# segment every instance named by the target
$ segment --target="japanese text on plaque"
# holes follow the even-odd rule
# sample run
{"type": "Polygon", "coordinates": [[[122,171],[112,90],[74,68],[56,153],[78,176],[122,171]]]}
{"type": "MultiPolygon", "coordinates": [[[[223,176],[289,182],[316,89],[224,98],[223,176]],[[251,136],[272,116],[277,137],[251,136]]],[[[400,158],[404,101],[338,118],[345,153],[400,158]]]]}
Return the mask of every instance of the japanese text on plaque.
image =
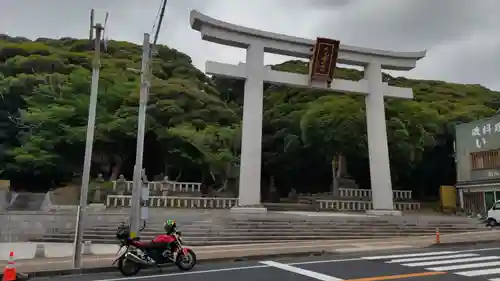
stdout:
{"type": "Polygon", "coordinates": [[[487,138],[485,138],[493,133],[500,133],[500,122],[498,122],[494,124],[489,123],[479,126],[474,127],[472,130],[472,136],[475,137],[475,141],[477,149],[478,148],[484,148],[487,143],[487,138]]]}

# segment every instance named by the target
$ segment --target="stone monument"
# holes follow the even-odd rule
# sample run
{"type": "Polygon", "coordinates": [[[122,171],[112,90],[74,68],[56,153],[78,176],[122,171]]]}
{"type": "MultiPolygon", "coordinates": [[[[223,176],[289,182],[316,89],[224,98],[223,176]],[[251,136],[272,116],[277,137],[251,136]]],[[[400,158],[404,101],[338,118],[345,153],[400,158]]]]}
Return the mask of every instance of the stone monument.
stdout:
{"type": "Polygon", "coordinates": [[[245,80],[244,95],[242,141],[239,186],[239,204],[233,211],[254,212],[266,212],[261,203],[262,117],[263,113],[263,82],[300,87],[321,89],[365,96],[369,156],[371,185],[373,193],[373,213],[382,214],[398,214],[394,209],[388,150],[385,116],[384,97],[407,99],[413,99],[412,89],[389,86],[382,81],[382,69],[395,70],[411,70],[416,66],[416,62],[425,56],[426,52],[397,52],[344,45],[335,40],[320,38],[317,41],[268,32],[236,25],[215,19],[193,10],[190,15],[191,27],[200,32],[203,40],[234,47],[246,49],[246,63],[234,65],[209,61],[205,64],[207,74],[245,80]],[[326,74],[327,79],[310,79],[316,76],[276,71],[264,66],[264,56],[265,52],[312,60],[311,65],[315,68],[319,65],[322,70],[312,69],[313,74],[326,74]],[[364,79],[357,81],[335,79],[331,77],[336,62],[349,65],[364,67],[364,79]]]}

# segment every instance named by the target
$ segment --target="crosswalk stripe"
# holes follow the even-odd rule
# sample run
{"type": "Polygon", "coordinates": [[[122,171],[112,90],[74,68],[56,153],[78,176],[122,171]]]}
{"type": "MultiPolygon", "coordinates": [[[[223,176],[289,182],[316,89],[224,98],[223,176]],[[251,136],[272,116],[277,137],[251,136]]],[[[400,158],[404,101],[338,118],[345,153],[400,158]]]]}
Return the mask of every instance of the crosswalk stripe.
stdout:
{"type": "Polygon", "coordinates": [[[435,271],[447,271],[465,269],[477,268],[481,268],[493,266],[500,266],[500,261],[496,261],[492,262],[479,263],[467,264],[457,265],[445,266],[429,268],[425,268],[428,270],[435,271]]]}
{"type": "Polygon", "coordinates": [[[441,260],[457,258],[461,258],[478,256],[478,254],[457,254],[455,255],[435,256],[421,257],[417,258],[399,259],[389,261],[386,263],[403,263],[414,262],[430,260],[441,260]]]}
{"type": "Polygon", "coordinates": [[[470,277],[478,276],[495,274],[499,274],[500,272],[500,268],[494,268],[492,269],[475,270],[471,271],[455,272],[454,274],[470,277]]]}
{"type": "Polygon", "coordinates": [[[500,278],[491,278],[493,279],[489,279],[489,281],[500,281],[500,278]]]}
{"type": "Polygon", "coordinates": [[[402,266],[417,267],[421,267],[438,265],[453,264],[461,263],[474,262],[480,261],[493,260],[500,259],[500,257],[496,256],[478,256],[480,257],[468,258],[459,259],[445,260],[429,261],[413,263],[402,264],[402,266]]]}
{"type": "Polygon", "coordinates": [[[362,259],[370,260],[389,259],[402,258],[409,257],[407,258],[413,257],[432,256],[443,255],[448,254],[452,254],[456,252],[450,251],[443,251],[441,252],[431,252],[423,253],[403,254],[396,255],[382,256],[376,256],[366,257],[362,257],[362,259]]]}

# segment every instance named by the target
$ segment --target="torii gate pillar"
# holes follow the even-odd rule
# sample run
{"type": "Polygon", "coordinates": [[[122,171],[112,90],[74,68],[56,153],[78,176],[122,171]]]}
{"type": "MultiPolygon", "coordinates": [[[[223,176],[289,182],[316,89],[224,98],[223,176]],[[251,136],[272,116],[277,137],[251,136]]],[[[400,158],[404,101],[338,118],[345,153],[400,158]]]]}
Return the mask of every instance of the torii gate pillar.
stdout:
{"type": "Polygon", "coordinates": [[[233,65],[207,61],[205,71],[209,74],[245,80],[242,131],[242,142],[239,187],[239,200],[238,207],[232,210],[247,212],[265,212],[266,208],[262,208],[260,191],[261,175],[263,99],[263,82],[309,88],[315,88],[351,94],[360,94],[365,96],[366,107],[370,174],[373,202],[373,214],[401,214],[394,210],[387,139],[384,100],[384,96],[405,99],[413,99],[412,89],[392,87],[382,82],[382,69],[399,70],[409,70],[414,68],[417,61],[425,56],[426,51],[403,53],[340,45],[337,59],[339,63],[364,67],[365,71],[364,79],[357,81],[335,79],[330,83],[310,83],[308,75],[274,71],[264,65],[264,52],[308,59],[311,57],[311,51],[315,45],[315,41],[243,27],[214,19],[193,10],[191,14],[191,27],[200,32],[203,40],[235,47],[247,49],[246,64],[233,65]]]}

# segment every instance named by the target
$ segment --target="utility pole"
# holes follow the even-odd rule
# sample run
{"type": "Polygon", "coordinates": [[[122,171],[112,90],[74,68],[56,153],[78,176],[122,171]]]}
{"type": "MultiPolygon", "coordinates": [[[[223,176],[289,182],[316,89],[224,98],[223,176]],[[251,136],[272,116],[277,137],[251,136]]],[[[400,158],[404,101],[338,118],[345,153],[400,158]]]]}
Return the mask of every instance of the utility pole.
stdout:
{"type": "Polygon", "coordinates": [[[137,145],[136,150],[136,160],[134,168],[132,199],[132,205],[130,217],[130,234],[131,238],[139,236],[140,220],[147,220],[148,212],[147,202],[149,198],[149,189],[147,185],[147,181],[145,172],[143,168],[144,144],[147,106],[152,74],[152,70],[151,63],[152,57],[155,52],[154,48],[157,42],[166,7],[167,0],[163,0],[160,7],[158,26],[156,30],[153,46],[150,43],[150,34],[144,33],[142,58],[140,96],[138,119],[137,145]]]}
{"type": "Polygon", "coordinates": [[[151,58],[150,35],[146,33],[144,34],[141,73],[140,97],[139,104],[138,125],[136,155],[136,160],[134,168],[131,215],[130,218],[130,228],[131,232],[130,234],[131,238],[138,237],[140,225],[140,216],[142,193],[143,161],[146,118],[146,109],[147,107],[151,76],[150,63],[151,58]]]}
{"type": "MultiPolygon", "coordinates": [[[[88,121],[86,136],[86,141],[84,162],[81,191],[80,196],[80,202],[77,213],[75,237],[74,242],[73,265],[74,268],[82,268],[82,263],[81,257],[82,253],[82,247],[84,228],[84,221],[86,214],[87,199],[90,176],[91,162],[94,137],[96,111],[98,91],[98,87],[100,67],[100,53],[101,35],[104,29],[102,25],[99,23],[92,27],[95,31],[94,49],[92,80],[89,106],[88,121]]],[[[94,12],[92,9],[91,16],[91,22],[93,22],[93,16],[94,12]]]]}

